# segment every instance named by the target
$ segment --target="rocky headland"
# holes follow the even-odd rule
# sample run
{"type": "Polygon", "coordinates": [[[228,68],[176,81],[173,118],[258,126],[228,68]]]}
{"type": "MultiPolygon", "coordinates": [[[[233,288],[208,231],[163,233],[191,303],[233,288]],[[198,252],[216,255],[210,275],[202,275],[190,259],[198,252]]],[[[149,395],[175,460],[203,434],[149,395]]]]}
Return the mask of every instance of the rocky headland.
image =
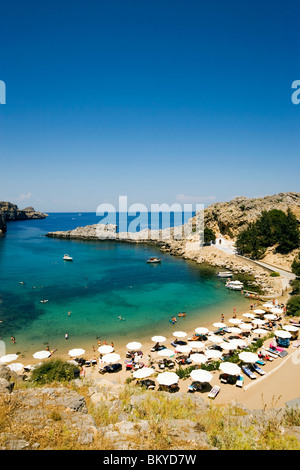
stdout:
{"type": "Polygon", "coordinates": [[[0,201],[0,235],[7,231],[7,226],[6,222],[9,221],[23,220],[34,219],[42,219],[47,217],[47,214],[36,211],[33,207],[27,207],[23,209],[19,209],[17,205],[7,202],[0,201]]]}

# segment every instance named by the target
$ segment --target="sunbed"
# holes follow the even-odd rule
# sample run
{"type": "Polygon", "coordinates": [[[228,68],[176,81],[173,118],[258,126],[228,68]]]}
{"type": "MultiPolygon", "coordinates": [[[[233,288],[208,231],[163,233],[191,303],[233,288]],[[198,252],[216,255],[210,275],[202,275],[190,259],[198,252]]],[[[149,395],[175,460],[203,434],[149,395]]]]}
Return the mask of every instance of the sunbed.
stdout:
{"type": "Polygon", "coordinates": [[[278,355],[274,353],[274,351],[270,349],[268,349],[266,350],[269,356],[274,359],[278,358],[278,355]]]}
{"type": "Polygon", "coordinates": [[[236,386],[240,387],[241,388],[243,386],[244,378],[242,375],[239,375],[236,382],[236,386]]]}
{"type": "Polygon", "coordinates": [[[252,370],[248,369],[250,368],[246,366],[242,366],[242,369],[247,376],[253,380],[257,378],[256,377],[254,373],[250,371],[252,370]]]}
{"type": "Polygon", "coordinates": [[[218,394],[220,390],[220,387],[216,385],[215,385],[208,394],[208,397],[214,399],[218,394]]]}
{"type": "Polygon", "coordinates": [[[256,365],[257,364],[264,366],[265,364],[266,363],[262,360],[260,359],[256,361],[256,365]]]}
{"type": "Polygon", "coordinates": [[[284,350],[280,352],[279,352],[278,356],[282,358],[286,356],[287,354],[288,356],[288,352],[284,350]]]}
{"type": "Polygon", "coordinates": [[[188,391],[192,393],[196,391],[201,391],[203,389],[203,385],[200,382],[196,381],[194,382],[190,385],[189,384],[189,388],[188,391]]]}
{"type": "Polygon", "coordinates": [[[258,373],[261,375],[265,375],[265,371],[261,369],[258,365],[259,364],[253,363],[255,364],[252,364],[253,369],[258,373]]]}

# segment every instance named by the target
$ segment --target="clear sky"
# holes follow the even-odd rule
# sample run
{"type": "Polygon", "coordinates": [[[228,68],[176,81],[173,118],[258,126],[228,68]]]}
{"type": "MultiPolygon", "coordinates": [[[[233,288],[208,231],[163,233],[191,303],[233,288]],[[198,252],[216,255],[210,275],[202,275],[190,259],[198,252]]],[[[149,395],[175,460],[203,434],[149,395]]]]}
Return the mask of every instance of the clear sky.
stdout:
{"type": "Polygon", "coordinates": [[[205,203],[229,200],[238,195],[253,197],[289,191],[300,191],[300,106],[292,103],[292,82],[300,79],[300,5],[298,0],[223,1],[177,0],[43,0],[8,0],[0,4],[0,79],[6,83],[6,104],[0,104],[0,200],[15,202],[20,208],[30,205],[42,211],[94,211],[103,202],[117,203],[119,195],[128,195],[128,203],[205,203]]]}

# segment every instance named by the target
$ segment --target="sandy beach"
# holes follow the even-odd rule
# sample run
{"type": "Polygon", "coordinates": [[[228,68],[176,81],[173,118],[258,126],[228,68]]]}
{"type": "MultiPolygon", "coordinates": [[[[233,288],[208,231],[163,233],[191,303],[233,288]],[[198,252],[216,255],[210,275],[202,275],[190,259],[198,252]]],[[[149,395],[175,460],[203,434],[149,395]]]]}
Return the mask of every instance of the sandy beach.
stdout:
{"type": "MultiPolygon", "coordinates": [[[[209,390],[215,385],[220,385],[220,392],[214,400],[216,404],[222,405],[231,402],[238,402],[250,409],[256,409],[276,407],[284,407],[286,402],[300,397],[300,376],[296,373],[300,363],[300,351],[293,347],[292,341],[287,349],[288,355],[283,358],[278,358],[265,364],[262,369],[267,373],[263,376],[257,376],[256,380],[252,380],[243,373],[244,379],[243,388],[228,384],[220,383],[220,370],[212,372],[213,378],[208,386],[202,391],[198,392],[207,403],[212,402],[208,397],[209,390]]],[[[109,381],[112,387],[117,384],[124,384],[128,378],[132,377],[132,372],[127,370],[124,363],[127,351],[126,344],[128,342],[117,337],[98,342],[96,339],[94,345],[88,344],[79,346],[86,348],[83,356],[86,360],[95,358],[99,361],[99,354],[97,350],[100,344],[113,342],[115,352],[120,355],[120,362],[123,366],[121,371],[113,374],[99,374],[99,365],[91,367],[83,367],[86,378],[109,381]]],[[[138,338],[131,338],[131,341],[138,341],[142,343],[141,350],[143,354],[141,362],[146,366],[150,364],[150,360],[155,364],[155,373],[163,372],[158,368],[157,361],[162,358],[156,353],[150,351],[154,344],[151,339],[142,335],[138,338]]],[[[195,324],[193,329],[185,329],[185,318],[177,317],[177,321],[172,327],[172,332],[183,331],[187,333],[184,341],[193,336],[196,327],[205,327],[212,332],[217,330],[213,323],[221,321],[220,315],[216,313],[215,318],[211,317],[210,322],[204,322],[200,324],[195,324]]],[[[66,339],[65,348],[57,350],[51,357],[67,360],[71,359],[67,351],[73,347],[66,339]]],[[[188,394],[188,387],[193,382],[191,378],[179,379],[179,392],[188,394]]],[[[259,305],[258,301],[249,301],[249,307],[246,311],[244,301],[241,306],[237,305],[235,313],[238,318],[243,318],[243,313],[250,310],[250,304],[255,302],[259,305]]],[[[167,348],[174,349],[171,345],[175,338],[169,330],[168,334],[161,332],[166,338],[164,344],[167,348]]],[[[17,362],[21,362],[26,365],[40,362],[26,355],[18,358],[17,362]]],[[[233,315],[233,311],[224,311],[224,323],[230,326],[229,320],[233,315]]],[[[272,340],[268,338],[263,345],[267,348],[272,340]]],[[[287,294],[277,301],[284,303],[287,299],[287,294]]],[[[289,323],[289,319],[282,318],[281,324],[289,323]]],[[[206,341],[206,345],[212,344],[206,341]]],[[[155,380],[155,374],[151,377],[155,380]]],[[[153,335],[158,333],[153,331],[153,335]]]]}

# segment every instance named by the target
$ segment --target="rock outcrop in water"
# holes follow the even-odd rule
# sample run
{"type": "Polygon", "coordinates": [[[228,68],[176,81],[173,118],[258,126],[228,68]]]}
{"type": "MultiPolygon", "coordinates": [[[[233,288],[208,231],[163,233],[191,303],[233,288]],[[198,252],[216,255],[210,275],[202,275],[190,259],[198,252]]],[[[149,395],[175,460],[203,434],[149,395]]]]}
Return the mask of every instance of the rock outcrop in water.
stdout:
{"type": "Polygon", "coordinates": [[[20,210],[17,205],[7,202],[0,201],[0,234],[6,232],[7,228],[7,221],[23,220],[34,219],[43,219],[47,217],[47,214],[35,211],[33,207],[29,207],[20,210]]]}

